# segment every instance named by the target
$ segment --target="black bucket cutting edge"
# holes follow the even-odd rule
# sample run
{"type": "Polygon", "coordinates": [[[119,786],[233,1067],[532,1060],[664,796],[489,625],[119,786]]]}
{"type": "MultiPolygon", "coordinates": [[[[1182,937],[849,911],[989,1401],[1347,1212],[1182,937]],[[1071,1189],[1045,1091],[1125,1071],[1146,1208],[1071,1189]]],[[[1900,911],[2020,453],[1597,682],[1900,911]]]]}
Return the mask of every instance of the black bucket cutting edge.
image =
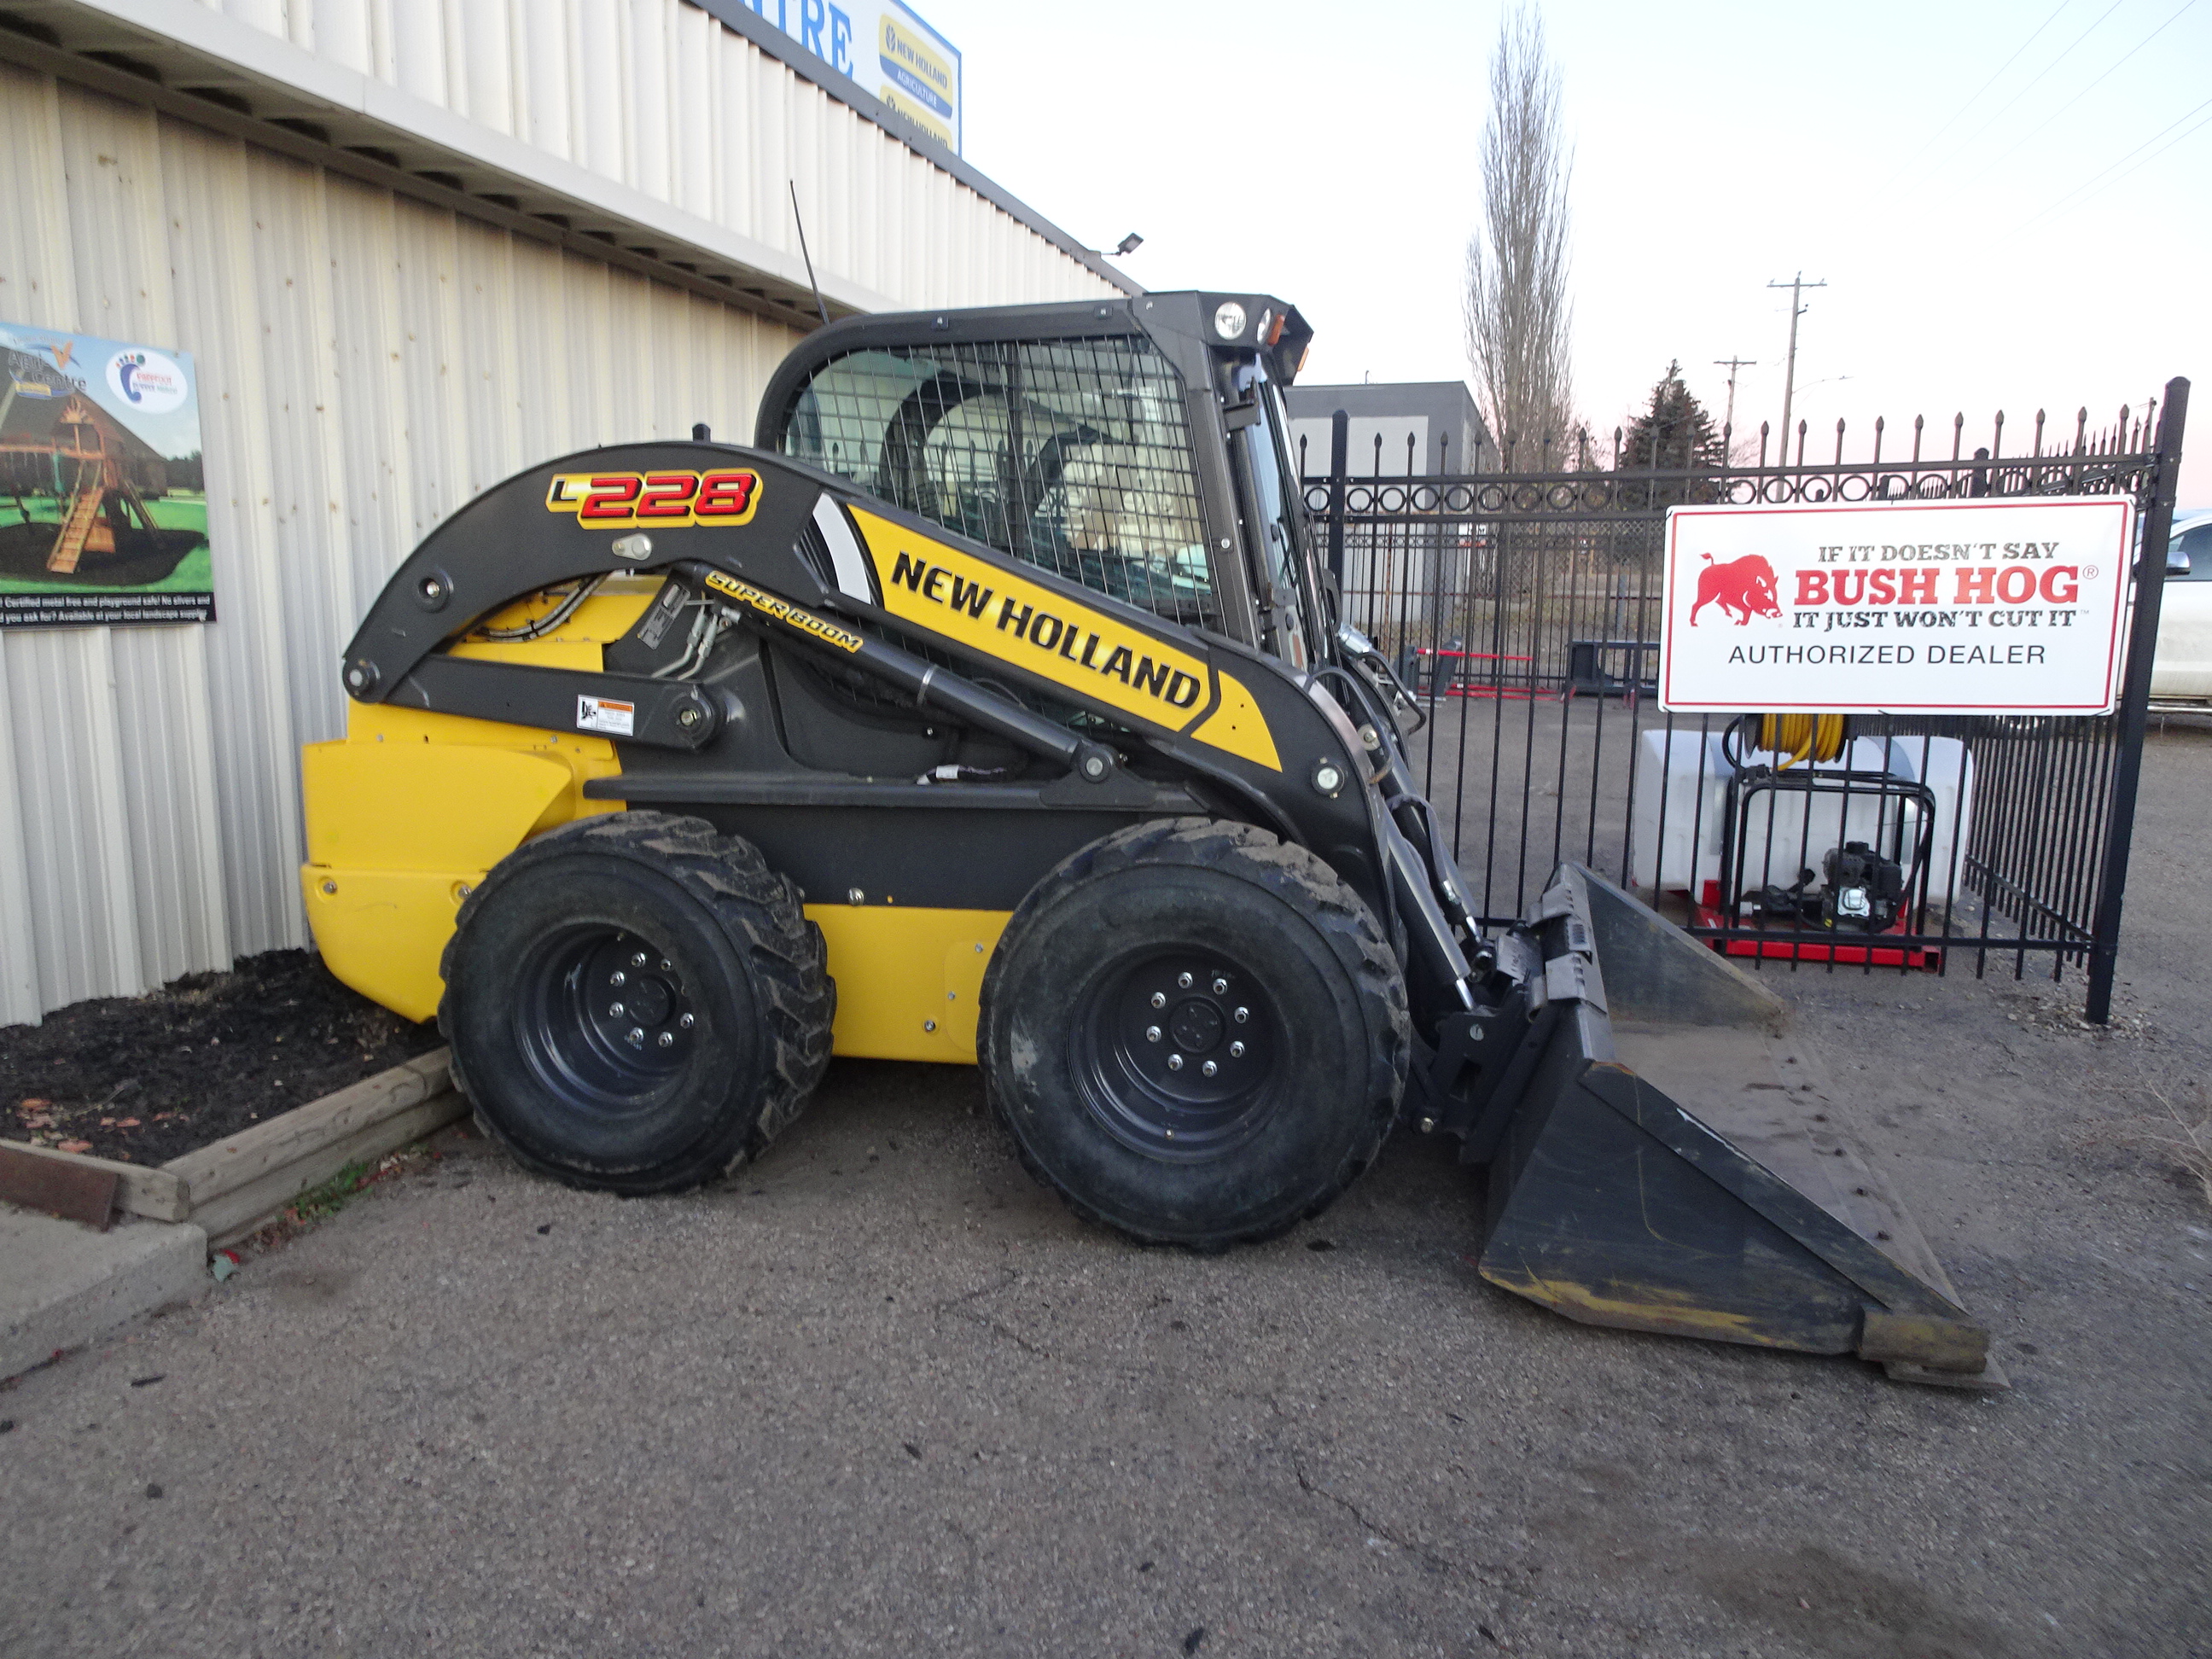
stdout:
{"type": "Polygon", "coordinates": [[[1520,935],[1542,954],[1542,972],[1528,976],[1528,1051],[1516,1057],[1514,1103],[1492,1149],[1480,1271],[1493,1283],[1582,1322],[1875,1360],[1898,1379],[1984,1390],[2008,1386],[1989,1352],[1989,1332],[1966,1310],[1934,1254],[1888,1183],[1845,1140],[1838,1109],[1808,1054],[1787,1037],[1787,1004],[1631,896],[1582,866],[1563,865],[1520,935]]]}

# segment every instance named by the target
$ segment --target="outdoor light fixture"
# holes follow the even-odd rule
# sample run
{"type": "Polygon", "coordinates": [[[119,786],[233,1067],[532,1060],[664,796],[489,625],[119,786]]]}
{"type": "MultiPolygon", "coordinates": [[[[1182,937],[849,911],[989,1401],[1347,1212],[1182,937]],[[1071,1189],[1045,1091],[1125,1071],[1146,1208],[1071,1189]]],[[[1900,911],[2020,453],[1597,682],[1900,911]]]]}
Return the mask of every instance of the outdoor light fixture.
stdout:
{"type": "Polygon", "coordinates": [[[1114,250],[1116,256],[1126,256],[1141,246],[1145,240],[1140,234],[1132,232],[1122,239],[1114,250]]]}

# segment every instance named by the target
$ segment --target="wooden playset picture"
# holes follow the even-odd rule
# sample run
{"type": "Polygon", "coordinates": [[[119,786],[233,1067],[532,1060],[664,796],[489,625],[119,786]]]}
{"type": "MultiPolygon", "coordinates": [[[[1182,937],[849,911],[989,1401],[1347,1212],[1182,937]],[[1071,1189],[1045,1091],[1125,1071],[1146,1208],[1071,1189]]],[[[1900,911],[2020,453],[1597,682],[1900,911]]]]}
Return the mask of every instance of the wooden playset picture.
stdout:
{"type": "Polygon", "coordinates": [[[213,621],[213,586],[196,378],[189,353],[0,322],[0,626],[103,626],[213,621]]]}

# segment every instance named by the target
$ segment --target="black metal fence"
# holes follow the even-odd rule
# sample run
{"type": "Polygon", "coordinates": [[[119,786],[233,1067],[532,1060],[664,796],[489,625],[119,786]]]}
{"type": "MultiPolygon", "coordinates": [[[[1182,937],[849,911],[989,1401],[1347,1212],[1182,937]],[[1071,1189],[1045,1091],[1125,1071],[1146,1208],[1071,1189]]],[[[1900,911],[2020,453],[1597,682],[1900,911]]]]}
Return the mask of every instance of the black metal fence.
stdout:
{"type": "Polygon", "coordinates": [[[1792,456],[1762,429],[1756,462],[1662,470],[1593,458],[1586,443],[1536,471],[1500,471],[1419,476],[1418,454],[1348,457],[1340,415],[1327,471],[1305,454],[1304,495],[1349,622],[1375,640],[1416,695],[1426,722],[1408,744],[1488,924],[1521,916],[1560,860],[1579,860],[1619,879],[1727,953],[1754,962],[1947,972],[1960,965],[2061,976],[2069,964],[2087,969],[2089,1018],[2107,1018],[2187,385],[2175,380],[2160,404],[2093,433],[2084,410],[2069,435],[2049,433],[2040,412],[2025,453],[2006,455],[2002,414],[1988,443],[1966,453],[1963,417],[1935,435],[1916,420],[1907,447],[1876,422],[1865,459],[1847,460],[1841,421],[1829,459],[1808,459],[1802,422],[1792,456]],[[1656,699],[1665,510],[1686,503],[1882,502],[2035,495],[2129,495],[2138,503],[2141,535],[2124,696],[2115,714],[2092,718],[1854,716],[1840,748],[1794,752],[1826,733],[1661,711],[1656,699]]]}

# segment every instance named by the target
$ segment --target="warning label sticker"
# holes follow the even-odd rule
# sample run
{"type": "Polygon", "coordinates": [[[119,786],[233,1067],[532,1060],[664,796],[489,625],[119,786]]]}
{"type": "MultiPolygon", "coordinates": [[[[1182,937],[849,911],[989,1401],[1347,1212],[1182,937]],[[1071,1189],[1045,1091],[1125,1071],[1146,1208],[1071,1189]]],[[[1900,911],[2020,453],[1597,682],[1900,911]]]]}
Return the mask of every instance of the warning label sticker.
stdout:
{"type": "Polygon", "coordinates": [[[578,730],[615,736],[632,736],[635,729],[635,706],[631,702],[579,694],[577,701],[576,726],[578,730]]]}

